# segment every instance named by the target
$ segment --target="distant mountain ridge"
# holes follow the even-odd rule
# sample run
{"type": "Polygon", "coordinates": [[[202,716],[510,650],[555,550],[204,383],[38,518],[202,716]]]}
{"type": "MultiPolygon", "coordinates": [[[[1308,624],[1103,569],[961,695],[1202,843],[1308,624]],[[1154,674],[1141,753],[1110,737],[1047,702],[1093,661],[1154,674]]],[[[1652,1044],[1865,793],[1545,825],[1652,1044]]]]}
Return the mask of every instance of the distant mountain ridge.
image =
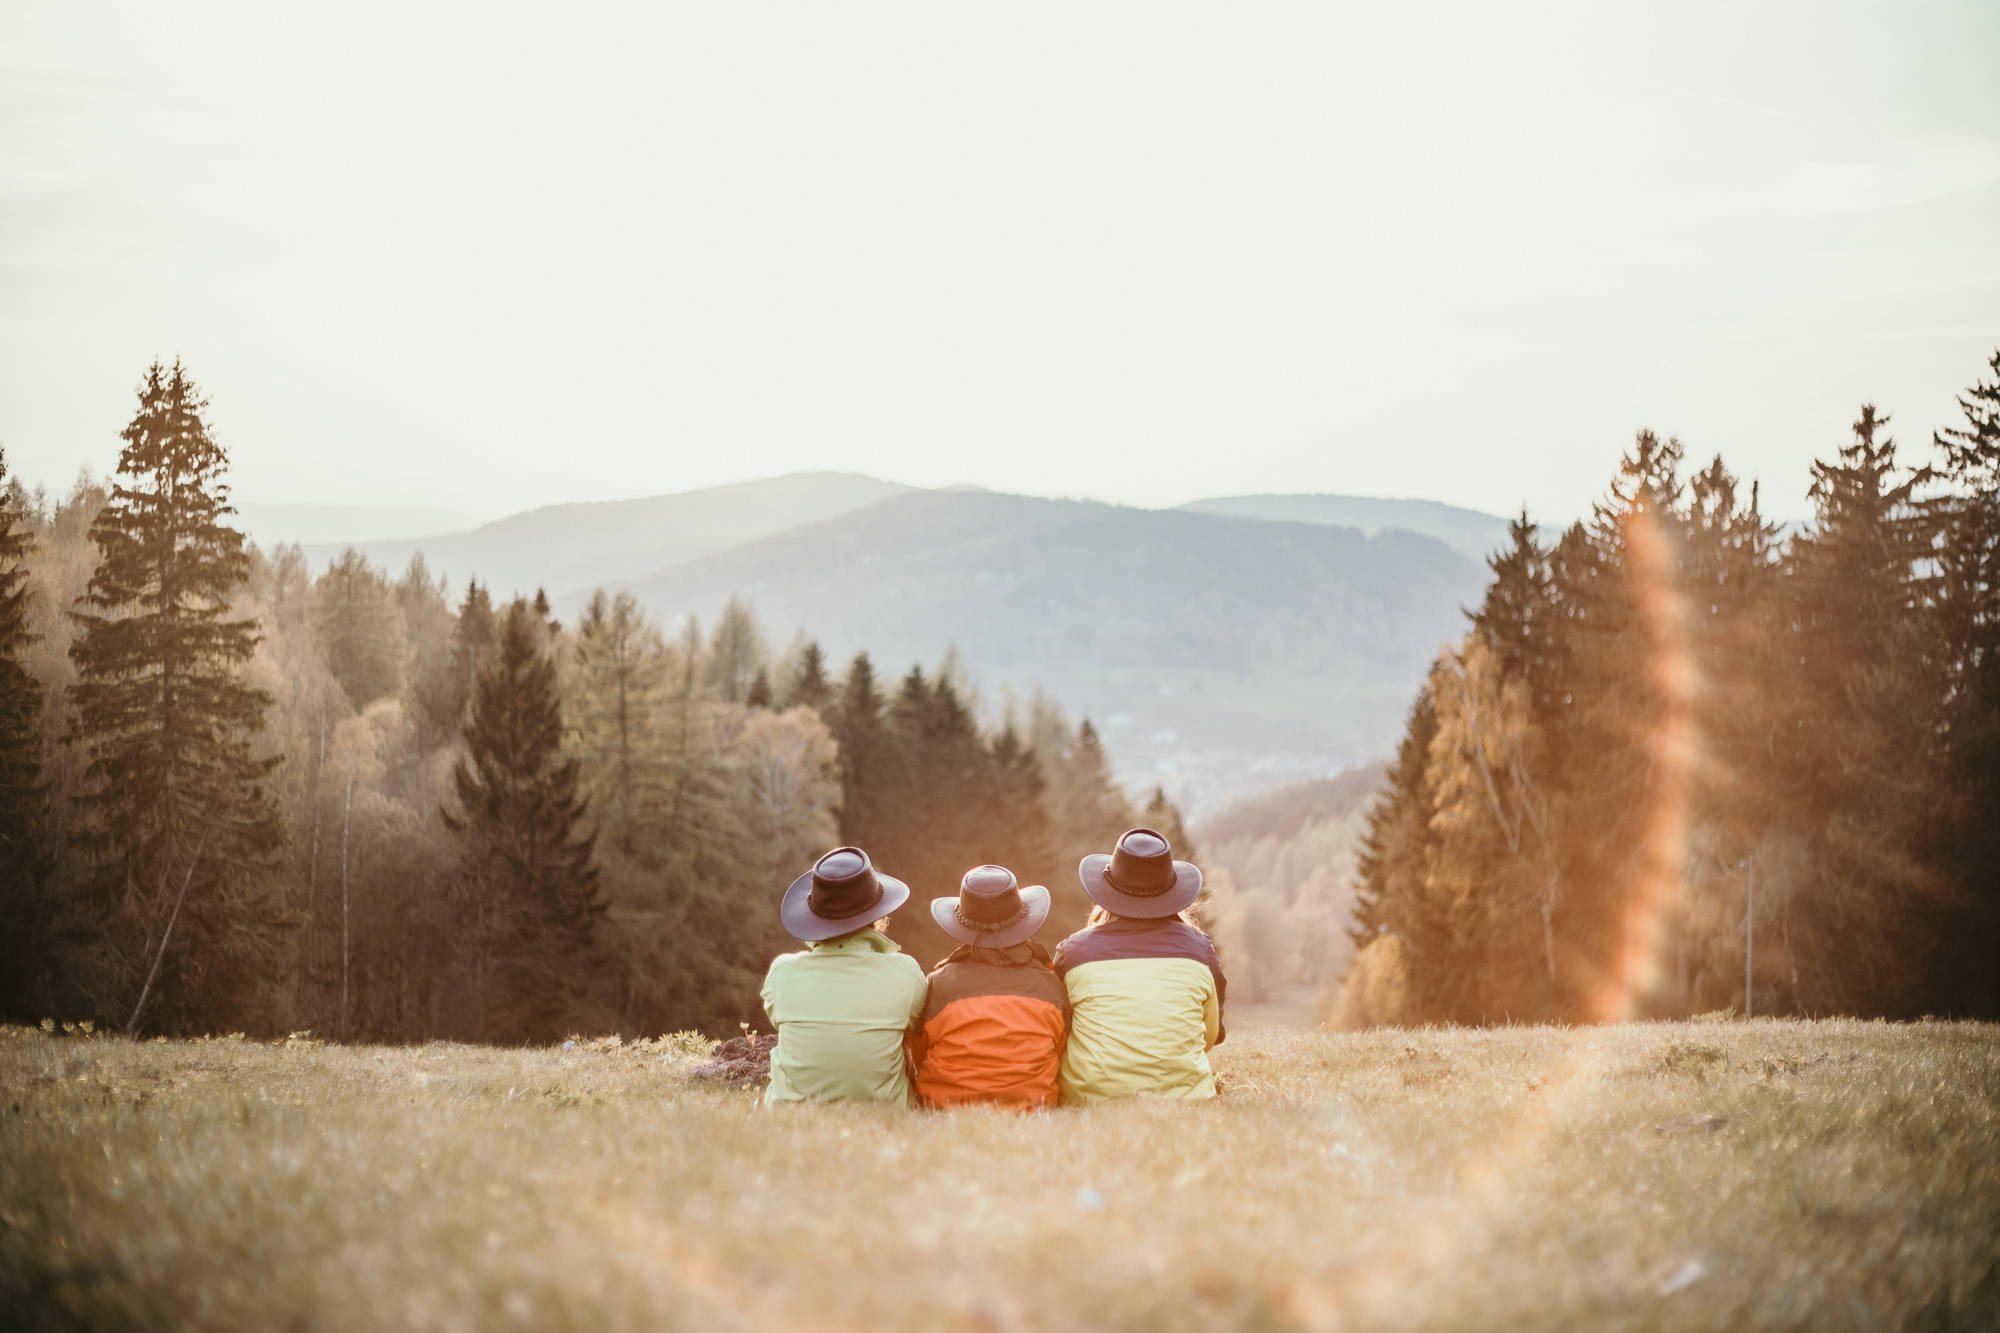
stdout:
{"type": "Polygon", "coordinates": [[[1181,507],[1192,511],[1287,522],[1304,522],[1356,528],[1370,534],[1396,530],[1434,537],[1478,561],[1506,544],[1509,519],[1429,500],[1368,497],[1333,494],[1259,494],[1198,500],[1181,507]]]}
{"type": "Polygon", "coordinates": [[[838,662],[863,649],[891,676],[957,646],[988,695],[1042,688],[1069,709],[1095,718],[1127,782],[1162,781],[1200,807],[1275,782],[1318,776],[1387,753],[1399,732],[1408,697],[1441,644],[1461,631],[1461,607],[1478,596],[1484,570],[1436,539],[1399,531],[1368,536],[1351,528],[979,492],[915,491],[687,562],[631,586],[644,605],[665,621],[689,613],[710,621],[730,596],[742,596],[779,641],[803,628],[838,662]]]}
{"type": "Polygon", "coordinates": [[[374,562],[398,574],[420,550],[433,574],[449,573],[456,587],[473,576],[502,596],[545,588],[553,597],[601,586],[617,587],[701,555],[855,509],[910,489],[905,486],[854,473],[814,472],[628,500],[558,504],[512,515],[464,532],[390,540],[314,543],[304,548],[311,566],[319,569],[352,544],[374,562]]]}
{"type": "MultiPolygon", "coordinates": [[[[374,562],[398,573],[417,551],[458,589],[475,576],[501,596],[546,588],[562,616],[572,619],[594,588],[629,588],[668,627],[690,614],[709,624],[731,595],[747,600],[779,648],[798,630],[816,637],[837,666],[864,648],[889,678],[957,646],[992,709],[1039,686],[1071,712],[1093,717],[1128,785],[1164,783],[1198,815],[1255,789],[1314,778],[1388,754],[1412,692],[1485,583],[1479,553],[1505,520],[1435,503],[1324,495],[1227,497],[1164,510],[1006,494],[969,486],[923,491],[855,474],[821,471],[638,500],[547,506],[455,534],[353,543],[374,562]]],[[[315,568],[333,559],[348,543],[316,543],[305,550],[315,568]]]]}

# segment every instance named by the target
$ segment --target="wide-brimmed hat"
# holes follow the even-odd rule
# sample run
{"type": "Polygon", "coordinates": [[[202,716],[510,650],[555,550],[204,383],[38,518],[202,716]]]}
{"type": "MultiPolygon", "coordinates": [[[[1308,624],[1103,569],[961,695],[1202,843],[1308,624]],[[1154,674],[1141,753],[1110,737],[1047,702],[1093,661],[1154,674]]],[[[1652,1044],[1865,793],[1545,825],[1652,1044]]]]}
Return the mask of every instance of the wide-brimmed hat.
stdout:
{"type": "Polygon", "coordinates": [[[965,873],[958,896],[932,899],[930,912],[940,929],[960,943],[992,948],[1005,948],[1029,940],[1046,921],[1051,909],[1051,894],[1045,886],[1020,886],[1014,873],[1001,865],[981,865],[965,873]]]}
{"type": "Polygon", "coordinates": [[[911,893],[906,883],[876,870],[863,850],[851,846],[837,848],[823,855],[809,872],[796,879],[784,893],[780,908],[781,920],[789,935],[805,942],[821,941],[852,933],[892,913],[907,902],[911,893]]]}
{"type": "Polygon", "coordinates": [[[1079,865],[1079,877],[1091,900],[1120,917],[1153,918],[1173,916],[1194,904],[1200,892],[1203,874],[1193,864],[1174,860],[1168,840],[1154,829],[1132,829],[1121,836],[1113,853],[1086,855],[1079,865]]]}

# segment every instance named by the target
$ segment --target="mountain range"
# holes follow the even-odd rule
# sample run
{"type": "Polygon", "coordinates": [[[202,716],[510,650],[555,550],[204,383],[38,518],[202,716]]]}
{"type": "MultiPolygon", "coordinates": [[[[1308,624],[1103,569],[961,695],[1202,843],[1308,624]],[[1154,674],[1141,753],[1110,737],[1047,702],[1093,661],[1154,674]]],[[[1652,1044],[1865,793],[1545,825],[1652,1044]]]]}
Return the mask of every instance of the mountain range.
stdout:
{"type": "MultiPolygon", "coordinates": [[[[1036,688],[1096,722],[1127,784],[1162,783],[1194,812],[1272,784],[1316,777],[1387,754],[1399,734],[1408,701],[1434,653],[1463,630],[1462,608],[1478,598],[1486,573],[1477,557],[1505,520],[1443,505],[1337,496],[1249,496],[1158,510],[958,488],[922,491],[850,473],[814,473],[640,500],[546,507],[449,536],[352,543],[394,571],[418,551],[457,586],[472,575],[502,594],[546,587],[560,616],[572,617],[594,587],[627,587],[669,627],[690,614],[709,624],[732,595],[749,602],[778,647],[800,631],[816,638],[837,666],[864,649],[888,679],[957,647],[991,716],[1036,688]]],[[[316,567],[347,545],[328,542],[306,548],[316,567]]]]}

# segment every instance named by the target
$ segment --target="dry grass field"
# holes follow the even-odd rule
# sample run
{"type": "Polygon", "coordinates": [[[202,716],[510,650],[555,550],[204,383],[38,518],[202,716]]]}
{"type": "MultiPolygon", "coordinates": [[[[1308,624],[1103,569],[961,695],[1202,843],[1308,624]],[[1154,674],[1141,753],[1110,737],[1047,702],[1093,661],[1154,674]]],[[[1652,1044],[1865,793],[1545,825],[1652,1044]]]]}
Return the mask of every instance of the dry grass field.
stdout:
{"type": "Polygon", "coordinates": [[[1217,1052],[1226,1094],[1211,1106],[1136,1104],[1027,1116],[825,1107],[766,1113],[752,1094],[691,1078],[699,1050],[684,1041],[546,1050],[124,1042],[7,1028],[0,1036],[0,1326],[28,1328],[198,1329],[778,1328],[782,1329],[1959,1328],[2000,1328],[2000,1031],[1987,1025],[1758,1022],[1341,1035],[1252,1025],[1217,1052]]]}

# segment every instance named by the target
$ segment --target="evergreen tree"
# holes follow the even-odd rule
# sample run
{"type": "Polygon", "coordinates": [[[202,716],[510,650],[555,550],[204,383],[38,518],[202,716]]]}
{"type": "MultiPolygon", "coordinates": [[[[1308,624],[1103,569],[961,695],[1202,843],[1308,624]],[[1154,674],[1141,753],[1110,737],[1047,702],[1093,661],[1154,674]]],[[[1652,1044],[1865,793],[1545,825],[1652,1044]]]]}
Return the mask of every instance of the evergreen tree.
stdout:
{"type": "Polygon", "coordinates": [[[1949,779],[1943,793],[1939,861],[1949,867],[1966,900],[1950,928],[1957,941],[1950,958],[1951,989],[1943,1006],[1956,1014],[2000,1016],[2000,972],[1991,963],[2000,953],[2000,819],[1993,813],[2000,809],[2000,350],[1987,361],[1994,380],[1977,383],[1958,399],[1965,424],[1938,432],[1934,442],[1944,459],[1940,472],[1954,489],[1944,506],[1936,585],[1941,660],[1946,679],[1942,744],[1949,779]]]}
{"type": "Polygon", "coordinates": [[[450,669],[443,679],[427,683],[419,699],[429,726],[454,739],[459,735],[468,705],[481,670],[497,645],[497,625],[489,591],[475,579],[470,579],[452,630],[450,669]]]}
{"type": "MultiPolygon", "coordinates": [[[[0,491],[0,919],[7,927],[0,935],[0,1015],[21,1020],[43,1016],[33,1012],[48,993],[46,970],[51,962],[54,902],[48,878],[52,867],[47,835],[47,784],[42,776],[41,686],[25,667],[25,650],[37,637],[30,631],[27,558],[32,546],[16,483],[0,491]]],[[[0,449],[0,483],[8,483],[4,451],[0,449]]]]}
{"type": "Polygon", "coordinates": [[[442,575],[434,579],[421,552],[414,554],[395,588],[395,599],[405,625],[410,654],[408,674],[410,699],[418,747],[425,751],[447,744],[457,733],[463,706],[462,679],[454,662],[454,635],[457,619],[449,603],[442,575]]]}
{"type": "Polygon", "coordinates": [[[361,553],[350,546],[322,575],[313,589],[314,619],[329,669],[357,712],[377,699],[400,692],[408,663],[409,651],[402,610],[385,574],[371,565],[361,553]]]}
{"type": "Polygon", "coordinates": [[[761,633],[748,606],[733,596],[726,604],[709,644],[707,659],[708,684],[718,699],[728,703],[744,703],[756,674],[766,655],[761,633]]]}
{"type": "MultiPolygon", "coordinates": [[[[1381,935],[1394,934],[1404,939],[1406,950],[1432,955],[1449,941],[1433,925],[1435,914],[1428,899],[1427,860],[1435,797],[1429,782],[1429,758],[1437,727],[1436,709],[1428,686],[1414,700],[1385,790],[1371,808],[1356,866],[1357,882],[1352,936],[1359,952],[1381,935]]],[[[1421,1014],[1421,1002],[1413,995],[1410,1000],[1421,1014]]],[[[1449,966],[1450,958],[1438,958],[1441,967],[1449,966]]]]}
{"type": "Polygon", "coordinates": [[[90,938],[85,969],[106,1019],[182,1031],[271,1014],[255,998],[279,977],[280,917],[271,886],[271,863],[283,835],[264,784],[278,760],[258,758],[252,747],[271,699],[242,678],[259,636],[255,621],[229,617],[229,599],[250,571],[242,535],[228,525],[227,459],[201,415],[206,404],[178,361],[170,369],[156,362],[147,370],[137,414],[122,433],[119,479],[90,530],[103,558],[72,616],[82,631],[70,650],[80,678],[72,688],[73,734],[89,758],[76,843],[90,857],[76,925],[90,938]]]}
{"type": "Polygon", "coordinates": [[[1940,880],[1923,859],[1936,793],[1945,787],[1935,735],[1940,689],[1925,612],[1933,523],[1918,495],[1933,474],[1901,466],[1884,417],[1867,404],[1837,459],[1812,464],[1815,528],[1793,544],[1791,585],[1792,673],[1780,697],[1789,702],[1772,733],[1781,764],[1781,816],[1813,849],[1813,868],[1789,923],[1797,1006],[1809,1012],[1909,1013],[1921,1010],[1920,988],[1937,944],[1917,932],[1933,911],[1940,880]]]}
{"type": "Polygon", "coordinates": [[[866,848],[878,846],[897,818],[893,803],[895,751],[887,731],[884,708],[871,660],[865,652],[856,655],[845,675],[833,725],[841,759],[842,781],[841,835],[844,842],[866,848]]]}
{"type": "Polygon", "coordinates": [[[775,706],[775,697],[768,669],[761,664],[757,669],[743,701],[746,707],[755,710],[772,710],[775,706]]]}
{"type": "Polygon", "coordinates": [[[580,620],[570,666],[572,679],[567,713],[570,749],[579,762],[585,786],[601,830],[626,852],[633,852],[643,811],[657,804],[662,786],[660,695],[667,673],[665,643],[630,593],[622,592],[609,599],[601,589],[593,595],[580,620]]]}
{"type": "Polygon", "coordinates": [[[808,640],[801,651],[796,669],[787,685],[784,702],[787,708],[802,706],[811,708],[825,717],[833,700],[833,689],[826,675],[823,651],[816,641],[808,640]]]}
{"type": "Polygon", "coordinates": [[[577,764],[561,756],[562,722],[555,669],[544,647],[546,617],[518,598],[502,617],[498,647],[480,671],[464,733],[465,751],[452,772],[458,810],[444,810],[444,824],[461,842],[458,888],[466,912],[465,959],[474,1009],[474,1029],[481,1038],[516,1041],[554,1038],[588,978],[595,924],[602,913],[586,800],[579,794],[577,764]]]}

